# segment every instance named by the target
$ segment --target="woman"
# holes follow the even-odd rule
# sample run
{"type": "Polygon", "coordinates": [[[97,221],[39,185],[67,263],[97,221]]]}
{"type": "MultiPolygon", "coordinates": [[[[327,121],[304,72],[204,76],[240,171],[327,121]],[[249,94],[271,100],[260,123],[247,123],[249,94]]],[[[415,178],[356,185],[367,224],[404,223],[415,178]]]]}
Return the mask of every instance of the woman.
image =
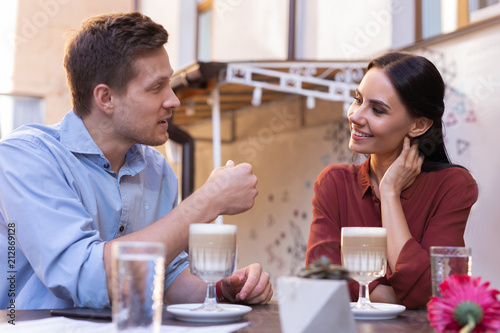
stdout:
{"type": "MultiPolygon", "coordinates": [[[[477,199],[478,189],[475,181],[466,169],[450,163],[443,142],[442,119],[444,108],[444,81],[436,68],[427,58],[400,52],[390,52],[371,61],[365,75],[356,91],[356,95],[348,113],[351,133],[349,148],[356,153],[368,155],[368,159],[361,165],[332,165],[323,170],[314,186],[313,217],[307,249],[306,266],[324,254],[337,264],[341,264],[340,249],[340,231],[343,226],[364,226],[385,227],[387,231],[387,250],[388,268],[386,276],[375,281],[370,286],[371,301],[402,304],[409,308],[417,308],[425,306],[431,296],[431,282],[429,248],[436,245],[464,246],[463,236],[470,209],[477,199]]],[[[350,280],[350,293],[353,301],[358,298],[359,284],[350,280]]]]}

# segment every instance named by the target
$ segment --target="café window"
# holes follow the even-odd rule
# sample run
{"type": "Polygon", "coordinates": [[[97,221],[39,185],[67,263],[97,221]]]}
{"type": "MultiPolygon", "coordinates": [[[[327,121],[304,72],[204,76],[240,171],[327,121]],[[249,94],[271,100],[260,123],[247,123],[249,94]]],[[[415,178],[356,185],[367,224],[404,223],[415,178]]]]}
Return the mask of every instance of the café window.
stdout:
{"type": "Polygon", "coordinates": [[[18,127],[25,124],[30,124],[34,123],[43,124],[45,120],[45,108],[43,99],[32,97],[8,95],[0,95],[0,138],[4,137],[18,127]]]}
{"type": "Polygon", "coordinates": [[[416,7],[417,24],[416,31],[416,41],[422,40],[452,32],[476,22],[500,16],[500,0],[416,0],[416,7]]]}
{"type": "Polygon", "coordinates": [[[490,18],[496,16],[500,16],[500,0],[470,0],[469,5],[470,23],[475,22],[490,18]]]}
{"type": "Polygon", "coordinates": [[[197,10],[198,14],[198,18],[197,37],[197,59],[200,61],[211,61],[211,32],[213,8],[213,0],[198,0],[197,10]]]}

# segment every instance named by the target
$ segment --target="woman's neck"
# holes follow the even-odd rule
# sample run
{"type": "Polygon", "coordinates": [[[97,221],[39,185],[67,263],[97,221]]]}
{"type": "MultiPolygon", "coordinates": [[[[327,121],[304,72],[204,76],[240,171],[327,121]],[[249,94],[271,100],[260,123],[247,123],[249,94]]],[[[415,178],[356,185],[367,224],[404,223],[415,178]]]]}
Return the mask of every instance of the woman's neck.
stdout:
{"type": "Polygon", "coordinates": [[[397,157],[392,156],[390,157],[383,157],[379,155],[373,154],[370,157],[370,179],[375,191],[376,196],[380,199],[379,190],[379,185],[388,168],[390,167],[397,157]]]}

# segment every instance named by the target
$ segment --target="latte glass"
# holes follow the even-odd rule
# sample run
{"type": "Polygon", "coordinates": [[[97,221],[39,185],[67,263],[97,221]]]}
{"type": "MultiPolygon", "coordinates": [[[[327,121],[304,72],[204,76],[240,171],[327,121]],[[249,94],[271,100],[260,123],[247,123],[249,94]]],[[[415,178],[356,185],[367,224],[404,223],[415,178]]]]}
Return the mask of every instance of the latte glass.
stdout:
{"type": "Polygon", "coordinates": [[[341,249],[342,265],[349,271],[352,278],[358,282],[360,286],[358,302],[353,308],[363,310],[377,310],[377,308],[371,305],[368,286],[370,282],[386,274],[387,262],[387,236],[385,228],[375,227],[343,227],[341,230],[341,249]]]}
{"type": "Polygon", "coordinates": [[[191,224],[189,235],[189,249],[190,269],[191,273],[199,277],[207,283],[207,290],[205,300],[201,307],[193,309],[192,311],[225,311],[217,305],[215,287],[216,282],[233,273],[236,265],[237,248],[236,243],[236,235],[237,227],[234,225],[220,224],[191,224]]]}

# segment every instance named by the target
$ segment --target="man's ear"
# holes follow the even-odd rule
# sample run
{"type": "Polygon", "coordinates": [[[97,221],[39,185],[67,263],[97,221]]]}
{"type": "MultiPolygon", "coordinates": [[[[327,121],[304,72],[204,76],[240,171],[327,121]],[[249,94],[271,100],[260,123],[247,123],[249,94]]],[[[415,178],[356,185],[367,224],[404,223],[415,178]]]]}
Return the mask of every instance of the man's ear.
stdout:
{"type": "Polygon", "coordinates": [[[108,114],[112,113],[114,105],[113,104],[112,95],[112,91],[110,87],[108,85],[104,84],[99,84],[94,88],[93,93],[94,101],[97,107],[104,112],[108,114]]]}
{"type": "Polygon", "coordinates": [[[418,117],[420,118],[416,118],[408,134],[411,138],[417,137],[423,134],[433,125],[433,121],[431,119],[424,117],[418,117]]]}

